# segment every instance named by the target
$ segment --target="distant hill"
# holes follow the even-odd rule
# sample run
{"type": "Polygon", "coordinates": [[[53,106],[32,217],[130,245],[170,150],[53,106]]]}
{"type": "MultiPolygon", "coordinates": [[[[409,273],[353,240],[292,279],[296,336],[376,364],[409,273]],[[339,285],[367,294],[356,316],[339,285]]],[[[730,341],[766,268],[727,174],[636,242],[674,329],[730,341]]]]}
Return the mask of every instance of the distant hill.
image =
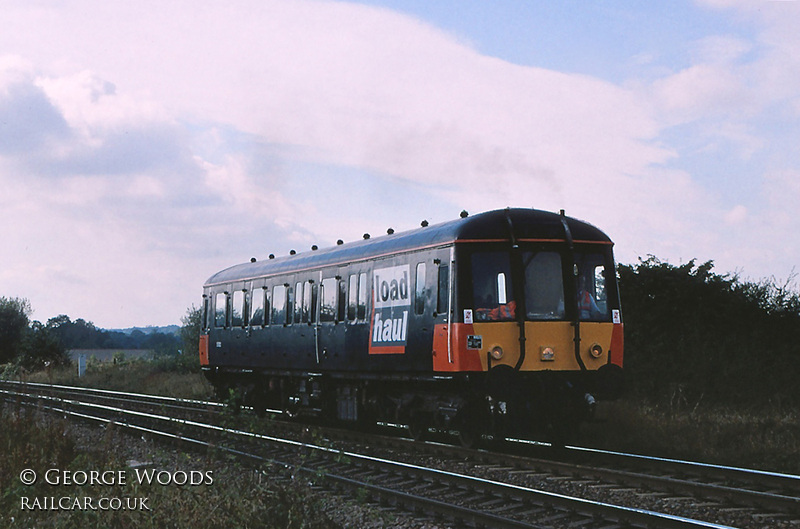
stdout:
{"type": "Polygon", "coordinates": [[[158,326],[136,327],[121,329],[104,329],[108,332],[119,332],[128,335],[130,335],[137,331],[141,332],[147,335],[156,333],[167,334],[178,336],[180,332],[180,326],[176,325],[170,325],[166,326],[158,326]]]}

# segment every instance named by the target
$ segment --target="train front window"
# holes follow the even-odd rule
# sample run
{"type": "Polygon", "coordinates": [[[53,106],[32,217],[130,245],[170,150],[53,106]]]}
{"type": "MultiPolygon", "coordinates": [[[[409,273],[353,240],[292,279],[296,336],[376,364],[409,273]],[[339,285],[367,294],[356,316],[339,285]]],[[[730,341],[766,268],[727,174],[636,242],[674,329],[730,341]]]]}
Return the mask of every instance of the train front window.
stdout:
{"type": "Polygon", "coordinates": [[[217,293],[215,300],[215,314],[214,318],[215,322],[215,326],[221,328],[226,327],[227,323],[227,293],[217,293]]]}
{"type": "Polygon", "coordinates": [[[551,251],[527,251],[522,254],[525,286],[525,298],[526,316],[528,320],[560,320],[565,318],[563,274],[561,255],[557,252],[551,251]]]}
{"type": "Polygon", "coordinates": [[[576,253],[576,262],[578,269],[578,311],[581,321],[611,321],[608,299],[606,258],[603,254],[595,253],[576,253]]]}
{"type": "Polygon", "coordinates": [[[512,321],[515,317],[515,306],[511,277],[510,254],[506,251],[474,252],[471,257],[473,292],[473,297],[475,308],[474,318],[478,321],[512,321]]]}

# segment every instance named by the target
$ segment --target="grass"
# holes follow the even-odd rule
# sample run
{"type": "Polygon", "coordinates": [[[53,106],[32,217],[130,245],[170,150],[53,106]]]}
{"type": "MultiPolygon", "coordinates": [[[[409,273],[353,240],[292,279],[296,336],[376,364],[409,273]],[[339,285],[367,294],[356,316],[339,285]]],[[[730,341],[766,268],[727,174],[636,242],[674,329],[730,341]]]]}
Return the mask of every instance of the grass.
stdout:
{"type": "MultiPolygon", "coordinates": [[[[213,484],[185,486],[134,483],[134,471],[121,454],[125,446],[142,442],[137,437],[123,442],[116,428],[108,428],[100,441],[75,438],[72,425],[66,420],[0,400],[0,527],[17,528],[39,527],[56,529],[111,528],[181,528],[206,529],[229,528],[333,529],[349,525],[371,527],[392,525],[391,516],[357,506],[341,499],[315,492],[304,474],[276,480],[285,469],[267,469],[263,472],[245,468],[219,451],[210,449],[208,454],[189,455],[163,449],[155,458],[158,468],[202,472],[213,468],[213,484]],[[52,486],[41,479],[49,468],[88,472],[123,470],[128,478],[126,486],[52,486]],[[57,501],[63,497],[83,499],[87,497],[98,507],[100,498],[135,498],[146,498],[146,508],[110,510],[84,509],[57,510],[22,508],[22,502],[35,506],[34,499],[53,498],[57,501]],[[22,485],[19,474],[26,469],[34,469],[40,478],[34,486],[22,485]]],[[[214,390],[203,376],[178,357],[155,361],[130,361],[113,364],[90,363],[86,375],[80,379],[72,368],[26,375],[25,380],[192,398],[208,399],[214,390]]]]}
{"type": "Polygon", "coordinates": [[[122,361],[115,364],[90,361],[83,377],[78,377],[76,367],[56,369],[49,372],[41,371],[26,376],[25,380],[29,381],[143,393],[157,395],[165,395],[189,399],[210,399],[213,395],[213,388],[199,371],[199,365],[195,357],[165,356],[152,361],[144,360],[134,360],[122,361]]]}
{"type": "Polygon", "coordinates": [[[103,439],[91,450],[82,450],[71,433],[68,421],[7,403],[0,408],[0,526],[8,529],[37,527],[58,529],[109,528],[176,528],[211,529],[235,527],[242,528],[325,529],[342,527],[325,514],[333,500],[314,493],[302,480],[284,480],[256,479],[257,474],[230,461],[211,461],[203,456],[168,456],[176,470],[201,472],[213,468],[213,480],[196,486],[139,482],[134,471],[118,454],[113,441],[114,429],[108,429],[103,439]],[[74,472],[111,471],[125,473],[124,482],[117,477],[106,484],[82,485],[48,484],[44,477],[51,468],[74,472]],[[33,486],[23,485],[20,476],[24,469],[33,469],[39,478],[33,486]]]}
{"type": "Polygon", "coordinates": [[[787,473],[800,474],[800,414],[799,410],[767,406],[760,408],[740,409],[730,406],[697,406],[692,409],[676,409],[668,405],[658,406],[630,399],[603,404],[598,411],[598,421],[585,425],[581,432],[581,441],[585,444],[601,448],[659,456],[695,460],[710,463],[751,468],[787,473]]]}

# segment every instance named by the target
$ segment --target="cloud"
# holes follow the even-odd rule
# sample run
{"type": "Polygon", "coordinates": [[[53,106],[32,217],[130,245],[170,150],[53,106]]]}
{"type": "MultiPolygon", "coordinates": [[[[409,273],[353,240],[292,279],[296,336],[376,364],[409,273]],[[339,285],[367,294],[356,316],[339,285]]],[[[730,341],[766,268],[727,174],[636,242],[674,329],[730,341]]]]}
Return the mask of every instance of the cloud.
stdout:
{"type": "MultiPolygon", "coordinates": [[[[41,89],[23,79],[16,79],[7,84],[0,84],[0,155],[10,156],[18,156],[24,153],[41,153],[52,143],[70,136],[69,128],[64,118],[41,89]]],[[[5,75],[6,78],[15,76],[5,75]]]]}
{"type": "Polygon", "coordinates": [[[669,141],[665,132],[682,125],[709,150],[722,151],[735,144],[741,160],[756,161],[770,143],[755,125],[766,109],[800,104],[800,92],[781,67],[796,62],[796,52],[779,39],[789,25],[769,19],[757,43],[736,35],[710,35],[692,44],[692,65],[651,82],[616,84],[596,78],[519,65],[483,55],[458,38],[420,20],[385,9],[340,2],[304,1],[232,2],[223,7],[197,2],[98,3],[75,1],[41,6],[12,5],[1,14],[0,54],[0,87],[0,145],[0,182],[11,193],[0,199],[0,220],[31,219],[8,239],[16,260],[0,274],[0,288],[13,288],[45,311],[97,319],[89,310],[118,325],[174,322],[197,296],[203,280],[217,269],[249,258],[383,231],[415,227],[423,217],[432,222],[453,219],[463,207],[473,212],[510,205],[560,209],[607,229],[627,261],[648,253],[714,258],[713,249],[722,247],[720,225],[743,226],[762,218],[752,203],[727,204],[679,162],[683,146],[669,141]]]}

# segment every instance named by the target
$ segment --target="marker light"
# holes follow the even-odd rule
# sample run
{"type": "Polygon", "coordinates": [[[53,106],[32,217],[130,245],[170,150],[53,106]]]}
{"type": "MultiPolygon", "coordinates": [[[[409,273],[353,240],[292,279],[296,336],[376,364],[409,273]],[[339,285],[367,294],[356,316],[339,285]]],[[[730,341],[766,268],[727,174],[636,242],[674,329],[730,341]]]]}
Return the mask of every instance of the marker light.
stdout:
{"type": "Polygon", "coordinates": [[[591,356],[595,358],[599,358],[603,353],[603,349],[601,345],[597,343],[596,343],[591,346],[590,351],[591,356]]]}
{"type": "Polygon", "coordinates": [[[491,357],[495,360],[499,360],[503,357],[504,353],[504,352],[502,348],[503,347],[497,346],[492,349],[490,353],[491,357]]]}

